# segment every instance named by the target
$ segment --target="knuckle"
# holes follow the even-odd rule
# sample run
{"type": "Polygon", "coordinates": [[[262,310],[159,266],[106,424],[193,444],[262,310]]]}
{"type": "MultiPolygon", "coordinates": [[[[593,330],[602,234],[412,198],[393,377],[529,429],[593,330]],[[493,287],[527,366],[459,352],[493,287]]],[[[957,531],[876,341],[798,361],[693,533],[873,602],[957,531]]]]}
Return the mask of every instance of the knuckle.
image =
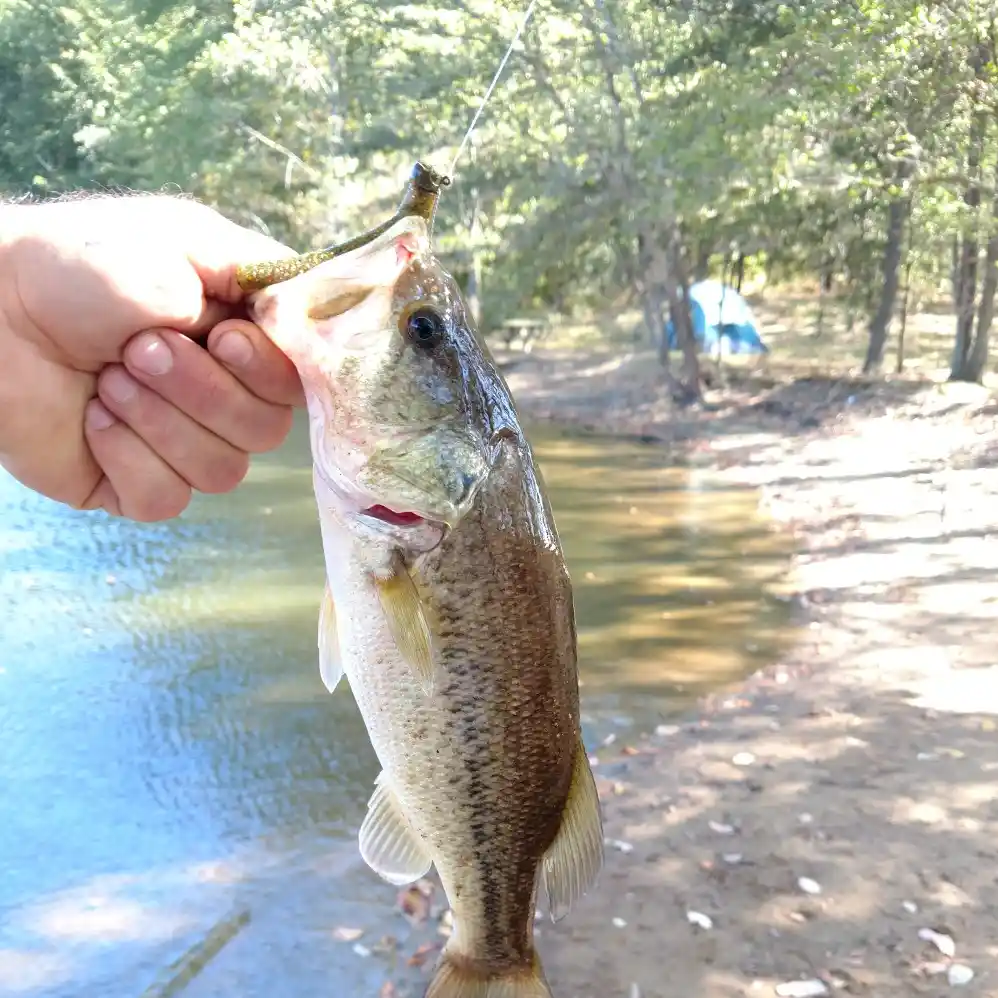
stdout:
{"type": "Polygon", "coordinates": [[[136,521],[151,523],[174,518],[182,513],[190,503],[191,489],[178,482],[167,485],[162,483],[159,488],[149,490],[136,495],[120,497],[121,512],[125,516],[136,521]]]}
{"type": "Polygon", "coordinates": [[[162,384],[167,400],[198,421],[216,417],[231,409],[235,403],[233,387],[216,360],[198,345],[178,336],[172,341],[175,363],[169,377],[169,383],[164,379],[162,384]]]}
{"type": "Polygon", "coordinates": [[[243,452],[234,452],[233,454],[220,457],[206,465],[199,476],[195,487],[201,492],[211,494],[224,493],[230,491],[240,484],[247,474],[249,467],[249,455],[243,452]]]}
{"type": "Polygon", "coordinates": [[[215,419],[230,413],[238,407],[238,395],[218,377],[218,372],[210,370],[204,372],[198,383],[196,396],[197,410],[196,416],[201,420],[208,419],[215,419]]]}
{"type": "Polygon", "coordinates": [[[283,443],[291,429],[293,418],[293,411],[287,407],[272,406],[264,418],[260,419],[252,435],[249,448],[251,453],[263,453],[277,448],[283,443]]]}

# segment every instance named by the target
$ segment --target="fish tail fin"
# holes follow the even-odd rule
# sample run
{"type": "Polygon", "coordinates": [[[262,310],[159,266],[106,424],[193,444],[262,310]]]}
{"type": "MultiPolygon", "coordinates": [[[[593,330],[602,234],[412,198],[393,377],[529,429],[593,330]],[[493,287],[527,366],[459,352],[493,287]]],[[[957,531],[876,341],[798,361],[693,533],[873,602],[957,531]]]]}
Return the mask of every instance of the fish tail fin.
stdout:
{"type": "Polygon", "coordinates": [[[475,962],[457,953],[449,953],[445,948],[424,998],[553,998],[538,957],[535,953],[529,963],[499,974],[491,972],[475,962]]]}

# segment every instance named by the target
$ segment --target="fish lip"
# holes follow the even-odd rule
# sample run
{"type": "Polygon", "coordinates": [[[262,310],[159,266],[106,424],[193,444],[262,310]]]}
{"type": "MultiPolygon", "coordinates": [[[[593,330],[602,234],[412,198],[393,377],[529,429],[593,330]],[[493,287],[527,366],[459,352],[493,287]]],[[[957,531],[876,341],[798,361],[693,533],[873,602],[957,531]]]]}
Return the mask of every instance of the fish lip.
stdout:
{"type": "Polygon", "coordinates": [[[449,528],[446,523],[417,514],[418,519],[408,523],[397,523],[376,515],[371,515],[367,509],[354,511],[352,517],[367,533],[388,540],[402,548],[414,552],[423,554],[433,550],[442,542],[449,528]]]}
{"type": "Polygon", "coordinates": [[[399,512],[381,503],[376,503],[366,508],[359,510],[356,515],[378,520],[401,529],[416,527],[428,521],[428,518],[414,511],[399,512]]]}
{"type": "Polygon", "coordinates": [[[333,480],[320,463],[316,461],[313,465],[313,472],[322,482],[325,487],[342,502],[347,512],[354,514],[376,503],[376,499],[356,488],[344,487],[344,483],[338,483],[333,480]]]}
{"type": "Polygon", "coordinates": [[[343,484],[336,484],[319,464],[314,463],[314,473],[323,484],[342,504],[342,514],[355,522],[367,534],[417,552],[423,553],[433,550],[441,543],[449,528],[447,523],[417,510],[406,511],[419,518],[411,523],[397,523],[375,515],[371,515],[369,511],[379,506],[390,512],[395,512],[371,495],[358,488],[345,488],[343,484]]]}

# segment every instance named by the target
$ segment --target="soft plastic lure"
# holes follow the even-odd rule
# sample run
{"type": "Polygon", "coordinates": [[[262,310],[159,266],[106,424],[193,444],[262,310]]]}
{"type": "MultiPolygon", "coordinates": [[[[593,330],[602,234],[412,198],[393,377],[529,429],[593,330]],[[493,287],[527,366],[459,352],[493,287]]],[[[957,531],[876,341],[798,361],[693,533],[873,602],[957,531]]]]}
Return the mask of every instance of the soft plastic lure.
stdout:
{"type": "Polygon", "coordinates": [[[243,291],[252,292],[288,280],[311,269],[320,264],[370,243],[403,218],[413,216],[423,217],[431,231],[440,190],[451,183],[450,178],[442,175],[418,161],[413,167],[397,211],[386,221],[340,244],[280,260],[244,265],[237,268],[237,280],[243,291]]]}

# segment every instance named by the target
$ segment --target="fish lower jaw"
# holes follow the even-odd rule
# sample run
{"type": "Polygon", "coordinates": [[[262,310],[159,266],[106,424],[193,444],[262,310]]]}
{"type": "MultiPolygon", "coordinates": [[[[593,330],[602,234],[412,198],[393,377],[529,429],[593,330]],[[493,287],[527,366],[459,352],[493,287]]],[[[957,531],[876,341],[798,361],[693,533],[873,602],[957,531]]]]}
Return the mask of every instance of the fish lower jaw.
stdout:
{"type": "Polygon", "coordinates": [[[445,522],[419,512],[410,510],[398,510],[381,502],[372,494],[365,491],[343,476],[338,476],[335,482],[318,461],[313,466],[317,497],[321,494],[321,502],[343,525],[348,527],[365,542],[384,543],[415,553],[426,553],[439,545],[446,533],[447,527],[445,522]]]}
{"type": "Polygon", "coordinates": [[[404,550],[416,553],[425,553],[432,550],[440,544],[446,532],[446,524],[426,518],[416,513],[400,514],[379,503],[353,512],[351,518],[362,533],[373,540],[386,541],[404,550]]]}

